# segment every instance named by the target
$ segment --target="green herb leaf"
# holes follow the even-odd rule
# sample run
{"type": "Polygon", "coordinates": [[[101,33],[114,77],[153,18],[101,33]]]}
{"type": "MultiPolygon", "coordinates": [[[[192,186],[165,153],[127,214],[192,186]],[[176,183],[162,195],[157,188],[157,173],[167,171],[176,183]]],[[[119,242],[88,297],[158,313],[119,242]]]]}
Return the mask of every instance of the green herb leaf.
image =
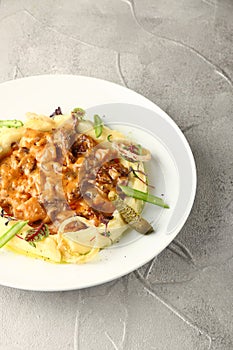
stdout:
{"type": "Polygon", "coordinates": [[[18,128],[24,125],[22,122],[23,121],[17,120],[0,120],[0,127],[14,128],[18,128]]]}
{"type": "Polygon", "coordinates": [[[94,115],[94,126],[95,134],[96,138],[99,138],[101,136],[103,129],[103,123],[101,119],[98,115],[94,115]]]}
{"type": "Polygon", "coordinates": [[[136,199],[142,200],[164,208],[169,208],[169,206],[164,202],[162,198],[155,196],[151,194],[134,189],[128,186],[119,185],[121,186],[119,186],[123,192],[126,196],[132,197],[136,199]]]}
{"type": "Polygon", "coordinates": [[[43,223],[42,223],[36,228],[35,228],[28,230],[26,236],[25,235],[25,240],[34,247],[36,247],[35,242],[36,242],[40,241],[49,236],[49,230],[47,225],[43,223]]]}
{"type": "Polygon", "coordinates": [[[15,224],[3,234],[0,238],[0,248],[2,247],[11,239],[22,230],[22,228],[29,222],[27,221],[20,221],[15,224]]]}

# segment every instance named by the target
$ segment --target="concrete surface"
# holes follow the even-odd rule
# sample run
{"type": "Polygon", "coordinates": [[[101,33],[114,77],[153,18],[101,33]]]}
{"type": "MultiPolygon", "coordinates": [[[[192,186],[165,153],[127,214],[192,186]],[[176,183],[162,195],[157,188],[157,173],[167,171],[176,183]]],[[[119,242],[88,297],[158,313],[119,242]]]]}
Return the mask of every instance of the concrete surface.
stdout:
{"type": "Polygon", "coordinates": [[[198,171],[198,187],[195,205],[187,222],[175,241],[160,255],[144,267],[119,280],[88,290],[54,293],[25,292],[0,286],[0,350],[48,349],[101,350],[233,350],[233,236],[232,232],[233,216],[233,156],[233,2],[229,0],[79,0],[54,1],[12,0],[0,0],[0,82],[34,74],[54,73],[66,73],[87,75],[105,79],[127,86],[152,100],[168,113],[178,124],[189,141],[195,157],[198,171]]]}

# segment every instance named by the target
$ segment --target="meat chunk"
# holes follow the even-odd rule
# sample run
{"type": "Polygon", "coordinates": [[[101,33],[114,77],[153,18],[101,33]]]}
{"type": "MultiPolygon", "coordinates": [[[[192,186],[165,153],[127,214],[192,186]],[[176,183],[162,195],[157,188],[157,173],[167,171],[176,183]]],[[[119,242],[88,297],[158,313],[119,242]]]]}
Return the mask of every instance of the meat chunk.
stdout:
{"type": "Polygon", "coordinates": [[[97,143],[96,143],[94,139],[91,138],[91,137],[84,134],[80,134],[77,139],[74,143],[71,148],[71,151],[74,157],[77,158],[78,156],[82,156],[85,153],[92,148],[96,146],[97,143]]]}
{"type": "Polygon", "coordinates": [[[7,214],[21,220],[28,220],[31,226],[45,223],[52,227],[52,233],[56,233],[59,224],[63,219],[63,213],[66,212],[66,216],[80,215],[91,221],[97,226],[103,221],[103,217],[110,217],[115,209],[113,205],[108,199],[108,192],[116,189],[117,184],[127,178],[129,172],[127,168],[122,165],[117,157],[117,151],[98,143],[88,135],[82,134],[76,134],[70,123],[67,128],[59,129],[50,132],[27,129],[24,135],[17,144],[12,144],[11,153],[0,160],[0,205],[7,214]],[[72,145],[72,139],[76,140],[72,145]]]}
{"type": "Polygon", "coordinates": [[[39,221],[39,220],[43,221],[43,218],[44,220],[46,216],[46,212],[37,199],[32,197],[32,198],[21,204],[16,208],[14,210],[14,216],[18,218],[19,219],[25,220],[29,220],[31,222],[39,221]]]}

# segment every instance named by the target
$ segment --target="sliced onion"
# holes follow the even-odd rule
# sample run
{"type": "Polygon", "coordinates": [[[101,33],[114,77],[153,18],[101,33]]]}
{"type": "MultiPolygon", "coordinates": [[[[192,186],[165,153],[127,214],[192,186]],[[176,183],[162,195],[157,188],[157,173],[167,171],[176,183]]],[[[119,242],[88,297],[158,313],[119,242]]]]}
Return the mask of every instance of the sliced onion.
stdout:
{"type": "Polygon", "coordinates": [[[83,246],[94,248],[104,248],[113,244],[116,240],[120,238],[120,237],[127,227],[127,225],[114,227],[110,228],[111,235],[109,236],[105,235],[105,228],[103,224],[101,227],[89,226],[86,219],[82,218],[78,216],[74,216],[67,219],[62,222],[57,232],[63,237],[83,246]],[[73,222],[77,222],[78,221],[87,224],[87,228],[78,230],[76,231],[64,232],[67,225],[73,222]]]}
{"type": "Polygon", "coordinates": [[[137,150],[139,147],[139,145],[132,142],[122,141],[116,141],[112,142],[112,147],[117,150],[122,157],[129,161],[134,162],[138,162],[136,161],[142,162],[149,161],[151,158],[151,152],[146,149],[140,146],[140,155],[138,152],[134,151],[135,147],[137,150]]]}
{"type": "Polygon", "coordinates": [[[89,131],[93,129],[93,123],[91,121],[85,120],[80,120],[78,123],[77,127],[77,131],[81,133],[84,133],[89,131]]]}
{"type": "MultiPolygon", "coordinates": [[[[60,226],[58,232],[60,234],[65,238],[70,240],[76,243],[84,246],[91,247],[100,248],[104,246],[109,245],[109,242],[104,244],[100,242],[99,243],[100,233],[95,226],[88,226],[87,228],[81,229],[76,231],[64,232],[66,226],[74,222],[82,222],[78,216],[74,216],[63,221],[60,226]]],[[[86,219],[85,222],[86,224],[86,219]]]]}

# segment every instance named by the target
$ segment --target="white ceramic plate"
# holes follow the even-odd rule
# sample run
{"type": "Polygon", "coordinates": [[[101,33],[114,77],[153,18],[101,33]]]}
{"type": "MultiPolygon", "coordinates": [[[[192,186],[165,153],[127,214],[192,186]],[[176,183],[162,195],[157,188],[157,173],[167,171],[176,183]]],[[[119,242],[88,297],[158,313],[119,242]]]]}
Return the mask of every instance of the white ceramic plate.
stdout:
{"type": "Polygon", "coordinates": [[[164,195],[165,200],[170,206],[169,211],[147,204],[144,209],[143,216],[151,222],[157,231],[149,236],[143,236],[131,230],[119,243],[110,248],[101,251],[97,259],[84,265],[58,265],[14,254],[3,249],[0,252],[0,271],[0,284],[21,289],[48,291],[57,291],[77,289],[93,286],[113,280],[127,274],[146,263],[161,252],[176,236],[184,224],[190,212],[194,200],[196,188],[196,171],[193,156],[189,146],[183,134],[170,117],[157,106],[142,96],[128,89],[106,81],[80,76],[57,75],[53,76],[36,76],[0,84],[0,119],[22,118],[27,111],[32,112],[50,114],[56,107],[61,106],[63,113],[68,112],[77,106],[87,109],[90,116],[97,113],[104,117],[104,121],[111,126],[122,131],[142,144],[152,152],[152,160],[148,169],[150,184],[155,186],[154,194],[164,195]]]}

